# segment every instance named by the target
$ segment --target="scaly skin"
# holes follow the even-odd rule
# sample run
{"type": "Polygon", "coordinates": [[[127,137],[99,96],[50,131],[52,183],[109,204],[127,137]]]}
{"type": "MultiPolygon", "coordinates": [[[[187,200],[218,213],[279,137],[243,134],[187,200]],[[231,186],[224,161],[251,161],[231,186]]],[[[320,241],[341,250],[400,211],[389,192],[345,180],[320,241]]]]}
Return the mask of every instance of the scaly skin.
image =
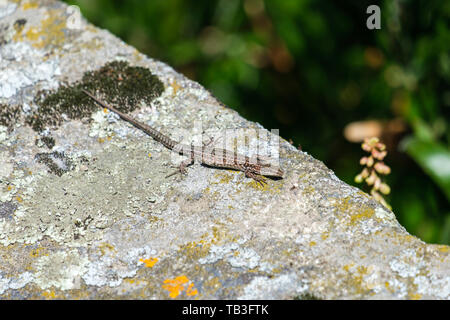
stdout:
{"type": "Polygon", "coordinates": [[[265,181],[264,176],[274,178],[282,178],[284,174],[283,170],[279,167],[269,163],[270,159],[262,156],[257,156],[255,160],[250,158],[228,150],[217,148],[197,147],[179,143],[173,140],[150,126],[136,120],[101,101],[86,90],[82,89],[85,94],[86,94],[103,107],[117,114],[123,119],[146,133],[169,149],[188,157],[188,159],[182,162],[179,168],[179,172],[186,173],[186,167],[192,164],[197,158],[202,164],[213,167],[232,169],[243,171],[246,176],[253,179],[262,185],[265,181]]]}

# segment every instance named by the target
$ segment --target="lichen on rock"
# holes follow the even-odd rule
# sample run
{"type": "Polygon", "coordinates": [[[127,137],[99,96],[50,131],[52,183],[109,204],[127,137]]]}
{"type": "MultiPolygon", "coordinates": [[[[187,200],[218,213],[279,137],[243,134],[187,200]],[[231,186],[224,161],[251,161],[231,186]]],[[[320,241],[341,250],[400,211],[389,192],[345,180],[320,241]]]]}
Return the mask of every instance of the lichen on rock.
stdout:
{"type": "MultiPolygon", "coordinates": [[[[170,66],[141,54],[107,31],[96,28],[82,19],[76,28],[66,21],[70,15],[66,4],[56,1],[2,1],[0,7],[0,129],[0,298],[5,299],[271,299],[450,299],[450,250],[448,246],[427,244],[407,232],[397,221],[394,214],[365,193],[344,183],[322,163],[281,139],[279,147],[280,163],[286,173],[283,179],[269,181],[262,189],[242,172],[217,169],[193,164],[185,175],[166,177],[177,167],[170,151],[140,131],[100,108],[79,89],[84,88],[108,103],[178,140],[190,140],[196,133],[196,122],[202,122],[200,133],[213,136],[225,130],[256,129],[271,134],[259,125],[245,119],[221,103],[200,85],[175,72],[170,66]]],[[[248,145],[258,145],[256,139],[248,145]]]]}
{"type": "Polygon", "coordinates": [[[63,85],[53,92],[42,92],[37,95],[35,102],[39,107],[37,111],[27,117],[26,122],[36,131],[41,131],[48,126],[55,126],[61,124],[65,116],[70,119],[78,119],[87,118],[99,107],[80,89],[84,89],[106,98],[109,103],[114,103],[120,111],[127,113],[133,111],[137,106],[139,102],[149,103],[156,97],[160,96],[164,88],[162,82],[147,69],[142,67],[130,66],[126,61],[113,61],[105,65],[94,71],[87,71],[81,80],[69,85],[63,85]]]}

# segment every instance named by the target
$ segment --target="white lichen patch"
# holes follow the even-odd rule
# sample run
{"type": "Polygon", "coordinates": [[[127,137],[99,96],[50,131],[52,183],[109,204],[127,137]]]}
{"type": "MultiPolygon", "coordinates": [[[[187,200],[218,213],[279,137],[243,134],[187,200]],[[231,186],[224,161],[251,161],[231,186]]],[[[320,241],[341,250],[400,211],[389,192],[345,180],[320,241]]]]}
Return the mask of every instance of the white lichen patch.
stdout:
{"type": "Polygon", "coordinates": [[[7,127],[0,125],[0,144],[4,143],[7,139],[8,138],[7,127]]]}
{"type": "Polygon", "coordinates": [[[9,288],[14,289],[19,289],[25,287],[26,285],[34,280],[34,277],[32,273],[27,271],[28,272],[25,272],[18,275],[20,276],[13,278],[11,278],[9,284],[9,288]]]}
{"type": "Polygon", "coordinates": [[[39,82],[39,86],[43,89],[53,89],[58,87],[58,83],[56,79],[61,73],[58,60],[54,57],[45,60],[46,52],[35,48],[25,42],[11,42],[0,47],[0,70],[4,70],[0,74],[0,98],[9,98],[13,96],[20,90],[26,87],[32,86],[39,82]]]}
{"type": "Polygon", "coordinates": [[[108,134],[107,135],[108,131],[105,126],[109,123],[108,118],[108,113],[106,113],[102,110],[99,110],[99,111],[92,113],[91,119],[93,120],[92,124],[90,128],[89,135],[90,137],[94,137],[105,138],[108,134]]]}
{"type": "Polygon", "coordinates": [[[7,177],[12,173],[14,168],[13,164],[10,160],[11,158],[8,152],[0,152],[0,179],[6,177],[7,177]]]}
{"type": "MultiPolygon", "coordinates": [[[[13,194],[14,196],[15,191],[13,187],[4,182],[0,182],[0,202],[2,202],[4,203],[12,200],[13,194]]],[[[2,237],[1,231],[2,229],[2,224],[0,220],[0,240],[2,237]]]]}
{"type": "Polygon", "coordinates": [[[394,213],[391,211],[389,211],[381,207],[377,207],[375,210],[375,216],[378,218],[383,220],[384,221],[389,222],[393,224],[395,224],[396,220],[394,213]]]}
{"type": "Polygon", "coordinates": [[[9,285],[10,279],[7,278],[2,276],[1,272],[0,274],[0,294],[2,294],[7,290],[9,289],[9,285]]]}
{"type": "Polygon", "coordinates": [[[245,248],[241,249],[243,250],[237,251],[236,255],[231,256],[227,259],[231,266],[237,268],[242,268],[253,269],[255,268],[259,265],[260,257],[256,252],[256,251],[250,248],[245,248]]]}
{"type": "Polygon", "coordinates": [[[392,278],[387,281],[386,282],[386,286],[390,292],[392,292],[397,298],[402,299],[406,298],[408,293],[408,285],[403,282],[395,278],[392,278]]]}
{"type": "Polygon", "coordinates": [[[87,285],[116,287],[120,285],[124,278],[130,278],[135,276],[138,270],[143,265],[142,260],[150,257],[156,255],[156,251],[147,246],[137,248],[130,248],[127,250],[111,250],[100,256],[96,256],[94,260],[88,265],[87,272],[83,275],[83,279],[87,285]]]}
{"type": "Polygon", "coordinates": [[[413,277],[418,275],[419,271],[424,267],[424,263],[422,259],[418,257],[414,249],[406,249],[401,252],[398,257],[391,260],[389,264],[392,271],[396,272],[399,276],[404,278],[409,277],[413,277]]]}
{"type": "Polygon", "coordinates": [[[450,299],[450,276],[445,276],[441,277],[434,275],[429,276],[417,276],[414,280],[414,284],[417,285],[417,293],[426,296],[430,296],[437,295],[438,298],[443,299],[450,299]]]}
{"type": "Polygon", "coordinates": [[[212,245],[210,248],[208,256],[204,258],[199,259],[199,263],[202,264],[212,264],[218,261],[231,254],[239,248],[238,244],[234,243],[230,243],[222,246],[212,245]]]}
{"type": "Polygon", "coordinates": [[[243,300],[275,299],[283,299],[292,298],[296,294],[301,294],[309,288],[299,283],[297,276],[291,273],[272,278],[264,277],[255,277],[249,284],[244,287],[244,293],[236,299],[243,300]]]}
{"type": "Polygon", "coordinates": [[[16,10],[17,6],[17,4],[15,3],[13,3],[3,0],[1,1],[0,2],[0,18],[2,18],[7,16],[11,14],[16,10]]]}
{"type": "Polygon", "coordinates": [[[236,243],[230,243],[222,246],[212,245],[209,252],[208,256],[204,258],[199,259],[199,263],[204,264],[211,264],[224,259],[233,267],[237,268],[252,269],[256,268],[259,264],[260,258],[256,251],[250,248],[242,248],[236,243]]]}
{"type": "Polygon", "coordinates": [[[32,267],[35,269],[35,276],[34,283],[42,289],[47,289],[53,287],[63,290],[75,289],[80,287],[81,283],[81,276],[86,272],[89,261],[87,257],[79,254],[78,250],[74,249],[66,251],[54,253],[37,258],[32,267]]]}
{"type": "Polygon", "coordinates": [[[0,272],[0,294],[2,294],[9,289],[19,289],[25,287],[28,283],[32,282],[34,277],[33,276],[31,272],[25,272],[13,277],[3,277],[0,272]]]}

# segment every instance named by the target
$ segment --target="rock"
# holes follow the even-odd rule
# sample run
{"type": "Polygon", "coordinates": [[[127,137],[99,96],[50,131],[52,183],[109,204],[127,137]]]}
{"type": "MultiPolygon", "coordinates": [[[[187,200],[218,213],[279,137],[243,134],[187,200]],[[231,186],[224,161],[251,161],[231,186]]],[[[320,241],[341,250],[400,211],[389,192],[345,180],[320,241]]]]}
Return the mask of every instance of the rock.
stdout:
{"type": "Polygon", "coordinates": [[[74,16],[74,8],[55,1],[21,3],[4,1],[0,5],[0,294],[3,299],[55,298],[198,299],[288,299],[301,298],[344,299],[450,299],[450,263],[448,246],[427,244],[409,234],[397,221],[394,214],[363,192],[342,182],[323,164],[257,124],[246,120],[219,102],[204,88],[174,71],[171,67],[143,55],[114,36],[87,23],[82,17],[74,16]],[[285,171],[284,179],[270,180],[263,188],[240,172],[210,168],[194,163],[185,175],[166,178],[180,158],[140,131],[97,106],[78,90],[88,88],[141,121],[152,125],[173,138],[189,141],[204,133],[208,138],[224,133],[237,133],[238,138],[249,137],[249,147],[237,142],[239,153],[255,154],[259,143],[256,132],[273,154],[279,153],[280,164],[285,171]]]}

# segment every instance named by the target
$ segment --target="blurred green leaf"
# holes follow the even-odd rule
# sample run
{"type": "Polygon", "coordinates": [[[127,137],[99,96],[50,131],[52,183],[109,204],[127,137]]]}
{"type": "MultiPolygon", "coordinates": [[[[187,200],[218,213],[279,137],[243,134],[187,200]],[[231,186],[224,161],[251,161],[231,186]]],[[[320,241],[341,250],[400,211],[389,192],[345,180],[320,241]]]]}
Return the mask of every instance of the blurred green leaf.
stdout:
{"type": "Polygon", "coordinates": [[[446,148],[438,143],[430,141],[425,141],[412,137],[408,137],[402,144],[402,146],[405,150],[436,183],[441,189],[448,199],[450,200],[450,151],[446,148]]]}
{"type": "Polygon", "coordinates": [[[440,243],[450,245],[450,212],[448,213],[447,214],[446,219],[445,219],[441,233],[440,243]]]}

